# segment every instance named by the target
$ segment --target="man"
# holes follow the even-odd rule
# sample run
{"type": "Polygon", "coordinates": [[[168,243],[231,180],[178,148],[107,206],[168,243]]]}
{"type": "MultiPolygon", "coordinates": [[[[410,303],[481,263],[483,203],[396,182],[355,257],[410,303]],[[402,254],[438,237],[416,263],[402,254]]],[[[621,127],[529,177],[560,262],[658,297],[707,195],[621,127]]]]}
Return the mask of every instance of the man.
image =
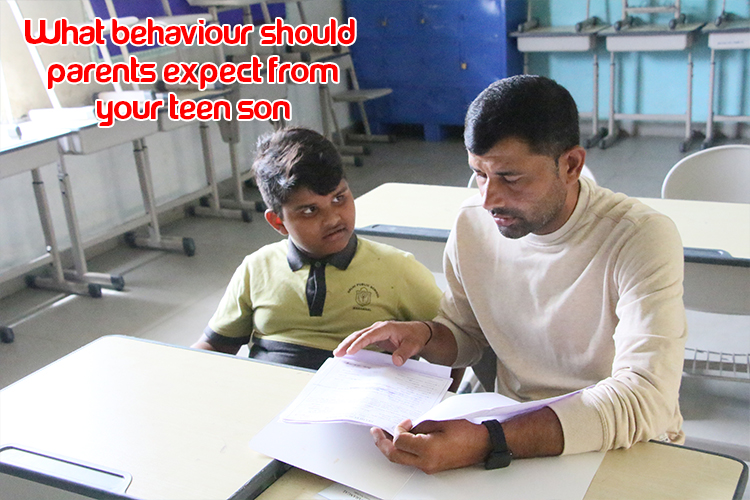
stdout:
{"type": "Polygon", "coordinates": [[[466,367],[478,361],[486,344],[497,354],[496,391],[520,401],[573,393],[545,407],[501,423],[492,420],[478,425],[464,420],[424,423],[412,429],[409,420],[400,425],[393,438],[379,429],[372,430],[377,446],[391,461],[416,466],[429,473],[485,462],[487,469],[508,465],[511,458],[546,456],[628,447],[639,441],[655,439],[683,442],[678,401],[686,327],[682,296],[683,262],[681,241],[672,221],[637,201],[597,186],[589,179],[579,178],[585,159],[585,150],[579,146],[578,110],[569,92],[552,80],[537,76],[517,76],[494,83],[479,95],[468,110],[464,135],[471,168],[476,172],[480,194],[464,202],[446,247],[444,265],[448,285],[437,317],[425,327],[419,322],[382,322],[350,335],[333,353],[338,356],[355,352],[373,342],[390,351],[397,366],[416,353],[435,363],[466,367]]]}

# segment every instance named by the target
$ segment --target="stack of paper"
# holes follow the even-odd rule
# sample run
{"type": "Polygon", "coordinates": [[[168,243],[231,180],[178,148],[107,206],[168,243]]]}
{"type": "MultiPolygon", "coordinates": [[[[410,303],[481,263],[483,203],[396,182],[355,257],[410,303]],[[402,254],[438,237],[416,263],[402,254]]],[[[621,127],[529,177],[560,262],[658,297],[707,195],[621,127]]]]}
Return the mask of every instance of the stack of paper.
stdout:
{"type": "Polygon", "coordinates": [[[429,409],[430,401],[440,401],[450,381],[448,368],[412,361],[400,368],[393,367],[388,354],[360,353],[353,359],[341,358],[329,360],[290,407],[252,439],[250,445],[255,450],[297,467],[382,499],[407,500],[444,500],[469,497],[476,498],[496,498],[500,492],[504,498],[529,500],[553,498],[579,500],[583,497],[605,453],[592,453],[569,456],[518,460],[506,469],[487,471],[480,465],[428,476],[417,469],[389,462],[374,445],[367,426],[375,425],[390,430],[407,417],[415,421],[466,418],[477,422],[490,418],[502,420],[544,406],[553,399],[520,404],[496,393],[455,395],[429,409]],[[289,422],[311,422],[302,425],[289,422]]]}
{"type": "Polygon", "coordinates": [[[280,416],[283,421],[289,423],[328,423],[345,422],[379,427],[390,431],[405,419],[424,414],[443,399],[451,382],[449,368],[411,360],[399,368],[392,364],[390,355],[361,350],[357,355],[343,358],[329,358],[298,397],[280,416]]]}

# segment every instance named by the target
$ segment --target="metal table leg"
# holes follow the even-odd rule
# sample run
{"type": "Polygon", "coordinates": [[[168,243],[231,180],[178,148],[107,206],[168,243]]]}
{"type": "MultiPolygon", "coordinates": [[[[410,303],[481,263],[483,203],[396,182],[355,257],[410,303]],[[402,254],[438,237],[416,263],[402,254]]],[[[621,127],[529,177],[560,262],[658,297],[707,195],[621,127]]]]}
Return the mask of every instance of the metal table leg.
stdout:
{"type": "Polygon", "coordinates": [[[592,136],[586,140],[584,146],[587,148],[594,147],[607,135],[608,129],[604,127],[599,127],[598,104],[599,95],[598,91],[599,81],[599,69],[598,56],[594,48],[593,57],[593,96],[592,119],[592,136]]]}
{"type": "Polygon", "coordinates": [[[609,106],[608,129],[608,134],[600,141],[599,145],[601,149],[605,149],[616,142],[619,134],[618,126],[615,120],[615,68],[616,70],[615,52],[610,52],[610,87],[609,106]]]}
{"type": "Polygon", "coordinates": [[[710,58],[710,74],[708,108],[706,127],[706,136],[701,146],[703,150],[714,145],[714,99],[715,77],[715,55],[716,51],[712,47],[710,58]]]}
{"type": "Polygon", "coordinates": [[[58,177],[69,234],[71,241],[71,248],[74,264],[74,270],[63,270],[65,278],[72,281],[77,281],[94,284],[117,290],[123,290],[125,285],[123,276],[88,272],[79,225],[76,213],[72,190],[65,162],[65,155],[61,153],[58,163],[58,177]]]}
{"type": "Polygon", "coordinates": [[[680,143],[679,150],[683,153],[690,149],[691,144],[695,141],[698,136],[697,132],[692,129],[692,92],[693,68],[692,51],[688,51],[687,94],[687,104],[685,129],[685,137],[684,141],[680,143]]]}
{"type": "Polygon", "coordinates": [[[193,256],[195,252],[195,244],[192,238],[166,237],[161,235],[153,188],[153,184],[145,139],[141,138],[133,141],[134,153],[144,206],[150,219],[148,226],[148,236],[139,236],[132,232],[126,233],[125,238],[128,244],[135,247],[177,251],[183,252],[188,256],[193,256]]]}
{"type": "Polygon", "coordinates": [[[33,186],[38,210],[48,252],[51,256],[53,264],[53,277],[26,275],[26,284],[31,287],[48,289],[68,293],[101,297],[101,285],[97,283],[91,283],[75,281],[70,281],[66,276],[61,261],[44,185],[38,168],[32,170],[33,186]]]}

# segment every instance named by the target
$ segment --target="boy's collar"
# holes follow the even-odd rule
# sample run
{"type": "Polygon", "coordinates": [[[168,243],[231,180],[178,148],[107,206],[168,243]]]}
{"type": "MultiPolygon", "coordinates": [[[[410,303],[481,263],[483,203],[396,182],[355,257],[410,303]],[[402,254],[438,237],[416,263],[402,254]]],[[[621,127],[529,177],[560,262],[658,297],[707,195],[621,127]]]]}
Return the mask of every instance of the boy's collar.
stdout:
{"type": "Polygon", "coordinates": [[[320,259],[313,258],[303,252],[293,243],[291,239],[288,239],[287,261],[292,271],[296,271],[300,269],[305,265],[311,264],[315,262],[322,262],[333,265],[340,270],[346,270],[348,266],[353,258],[357,248],[357,238],[356,234],[352,234],[347,246],[339,252],[320,259]]]}

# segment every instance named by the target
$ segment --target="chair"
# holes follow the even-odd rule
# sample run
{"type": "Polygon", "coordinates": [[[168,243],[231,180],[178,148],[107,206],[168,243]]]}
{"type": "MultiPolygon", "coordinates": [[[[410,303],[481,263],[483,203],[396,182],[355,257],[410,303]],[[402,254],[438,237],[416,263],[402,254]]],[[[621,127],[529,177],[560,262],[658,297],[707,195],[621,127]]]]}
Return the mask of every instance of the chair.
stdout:
{"type": "Polygon", "coordinates": [[[690,155],[684,158],[672,167],[664,180],[662,188],[662,198],[709,201],[743,203],[750,203],[750,145],[725,145],[704,150],[690,155]]]}
{"type": "MultiPolygon", "coordinates": [[[[708,149],[689,155],[674,165],[665,178],[662,188],[662,198],[721,202],[750,203],[750,145],[727,145],[708,149]]],[[[750,268],[685,262],[685,307],[691,310],[721,314],[750,315],[750,301],[748,297],[750,278],[750,268]]],[[[750,353],[722,352],[720,341],[709,349],[686,347],[685,372],[697,375],[750,382],[750,353]]],[[[749,228],[736,228],[745,231],[749,228]]]]}

